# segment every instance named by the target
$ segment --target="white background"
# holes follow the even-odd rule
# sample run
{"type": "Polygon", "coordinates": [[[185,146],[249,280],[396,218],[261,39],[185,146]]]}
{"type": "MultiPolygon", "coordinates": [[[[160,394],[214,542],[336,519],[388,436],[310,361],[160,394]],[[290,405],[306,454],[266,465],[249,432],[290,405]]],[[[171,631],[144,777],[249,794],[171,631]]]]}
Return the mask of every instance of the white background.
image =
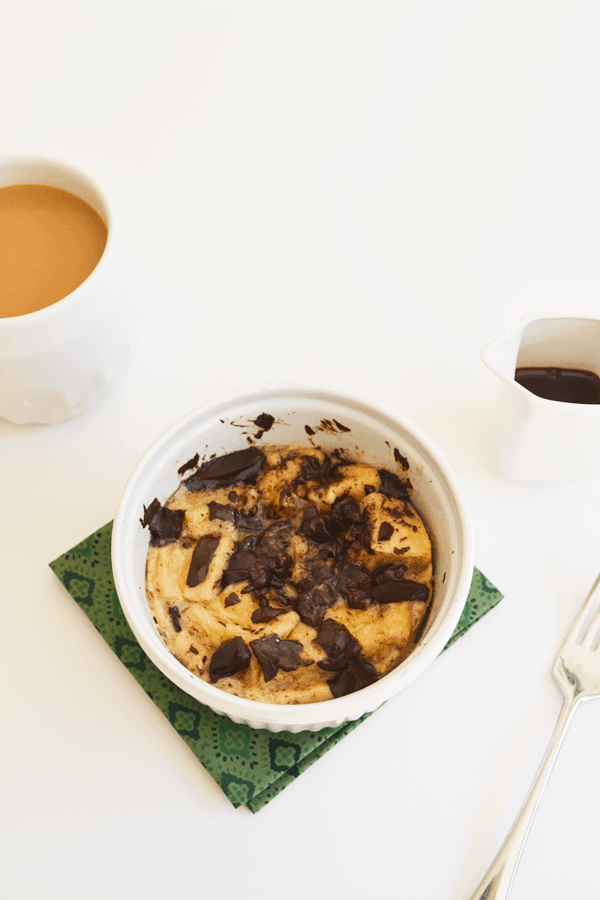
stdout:
{"type": "MultiPolygon", "coordinates": [[[[511,482],[498,468],[492,435],[496,381],[479,359],[480,348],[533,309],[599,316],[600,12],[596,2],[381,2],[263,2],[105,0],[100,4],[22,0],[2,8],[0,68],[0,154],[35,153],[60,157],[88,171],[113,198],[127,235],[141,299],[138,355],[117,389],[95,412],[55,427],[0,424],[0,544],[2,596],[1,894],[11,900],[193,897],[305,900],[310,897],[469,900],[521,805],[554,726],[561,702],[550,668],[567,626],[600,568],[599,476],[584,483],[554,486],[511,482]],[[278,379],[312,381],[388,403],[419,425],[447,456],[466,492],[474,524],[477,566],[506,594],[503,602],[402,694],[387,704],[256,815],[234,810],[193,755],[112,653],[48,568],[48,563],[112,518],[129,472],[152,440],[184,412],[225,391],[278,379]]],[[[581,898],[597,874],[600,796],[600,706],[589,702],[575,716],[527,844],[510,900],[581,898]]]]}

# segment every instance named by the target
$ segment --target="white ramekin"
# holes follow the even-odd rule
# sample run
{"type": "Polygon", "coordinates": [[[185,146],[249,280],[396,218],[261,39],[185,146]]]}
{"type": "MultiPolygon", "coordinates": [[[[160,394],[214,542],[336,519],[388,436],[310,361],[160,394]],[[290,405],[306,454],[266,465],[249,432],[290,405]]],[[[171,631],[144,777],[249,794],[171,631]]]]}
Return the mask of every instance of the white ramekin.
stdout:
{"type": "Polygon", "coordinates": [[[468,595],[473,572],[472,530],[462,491],[446,460],[426,436],[397,412],[377,404],[317,388],[280,385],[268,385],[244,389],[205,403],[174,424],[156,440],[139,461],[127,483],[113,524],[112,561],[116,588],[125,615],[144,652],[169,679],[201,703],[241,724],[277,731],[318,730],[351,721],[375,709],[413,681],[439,655],[454,630],[468,595]],[[201,459],[243,448],[259,429],[253,422],[262,412],[275,416],[275,424],[257,443],[282,444],[297,442],[310,445],[305,425],[316,431],[311,441],[326,450],[340,448],[355,456],[408,477],[412,486],[411,497],[430,534],[434,549],[434,596],[425,631],[413,653],[393,671],[375,683],[349,696],[311,704],[293,705],[268,704],[239,698],[203,681],[178,662],[165,647],[154,624],[145,596],[145,568],[149,534],[140,524],[144,509],[156,496],[163,504],[181,482],[176,470],[198,452],[201,459]],[[402,472],[393,451],[409,460],[409,470],[402,472]],[[336,423],[350,430],[340,431],[336,423]]]}

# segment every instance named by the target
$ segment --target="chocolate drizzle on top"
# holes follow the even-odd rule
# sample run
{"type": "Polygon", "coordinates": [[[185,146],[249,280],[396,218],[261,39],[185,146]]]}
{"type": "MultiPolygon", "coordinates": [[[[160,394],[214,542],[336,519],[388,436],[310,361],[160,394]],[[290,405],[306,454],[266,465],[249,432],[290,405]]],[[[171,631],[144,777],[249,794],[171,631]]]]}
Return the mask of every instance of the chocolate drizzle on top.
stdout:
{"type": "Polygon", "coordinates": [[[148,527],[150,532],[150,544],[155,547],[160,547],[178,540],[181,533],[185,514],[183,510],[173,510],[162,506],[156,497],[147,509],[144,505],[144,516],[140,521],[143,527],[148,527]]]}

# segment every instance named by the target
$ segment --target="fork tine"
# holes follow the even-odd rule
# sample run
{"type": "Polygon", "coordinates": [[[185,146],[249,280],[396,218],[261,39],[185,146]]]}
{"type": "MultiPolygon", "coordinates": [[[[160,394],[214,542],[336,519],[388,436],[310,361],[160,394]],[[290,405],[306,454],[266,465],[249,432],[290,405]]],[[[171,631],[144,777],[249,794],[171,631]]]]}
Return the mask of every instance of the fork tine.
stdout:
{"type": "Polygon", "coordinates": [[[599,574],[590,591],[586,599],[580,609],[566,638],[567,641],[573,641],[577,644],[581,644],[588,633],[595,634],[600,624],[600,608],[597,612],[594,607],[597,600],[596,595],[600,586],[600,574],[599,574]],[[589,629],[593,618],[594,630],[589,629]]]}

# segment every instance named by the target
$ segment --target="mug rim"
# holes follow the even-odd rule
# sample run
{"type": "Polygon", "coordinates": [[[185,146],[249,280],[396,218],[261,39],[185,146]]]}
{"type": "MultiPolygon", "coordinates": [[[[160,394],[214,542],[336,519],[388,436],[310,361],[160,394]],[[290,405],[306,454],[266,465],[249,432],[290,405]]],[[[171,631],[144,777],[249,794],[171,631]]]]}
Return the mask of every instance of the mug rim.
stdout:
{"type": "MultiPolygon", "coordinates": [[[[8,329],[25,328],[32,324],[43,323],[43,320],[58,314],[55,310],[74,306],[80,301],[82,292],[92,278],[97,278],[105,268],[107,256],[114,243],[114,216],[112,203],[106,192],[87,172],[68,162],[54,157],[32,154],[13,154],[0,157],[0,172],[7,166],[29,164],[33,166],[45,166],[50,169],[58,170],[70,176],[74,176],[85,182],[92,191],[99,199],[104,208],[103,213],[93,204],[94,210],[101,216],[107,227],[107,240],[101,256],[96,265],[82,283],[64,297],[41,309],[15,316],[0,316],[0,331],[8,329]]],[[[16,181],[14,184],[44,184],[37,181],[16,181]]],[[[63,187],[83,200],[75,191],[63,187]]],[[[0,188],[13,186],[13,184],[1,184],[0,188]]]]}

